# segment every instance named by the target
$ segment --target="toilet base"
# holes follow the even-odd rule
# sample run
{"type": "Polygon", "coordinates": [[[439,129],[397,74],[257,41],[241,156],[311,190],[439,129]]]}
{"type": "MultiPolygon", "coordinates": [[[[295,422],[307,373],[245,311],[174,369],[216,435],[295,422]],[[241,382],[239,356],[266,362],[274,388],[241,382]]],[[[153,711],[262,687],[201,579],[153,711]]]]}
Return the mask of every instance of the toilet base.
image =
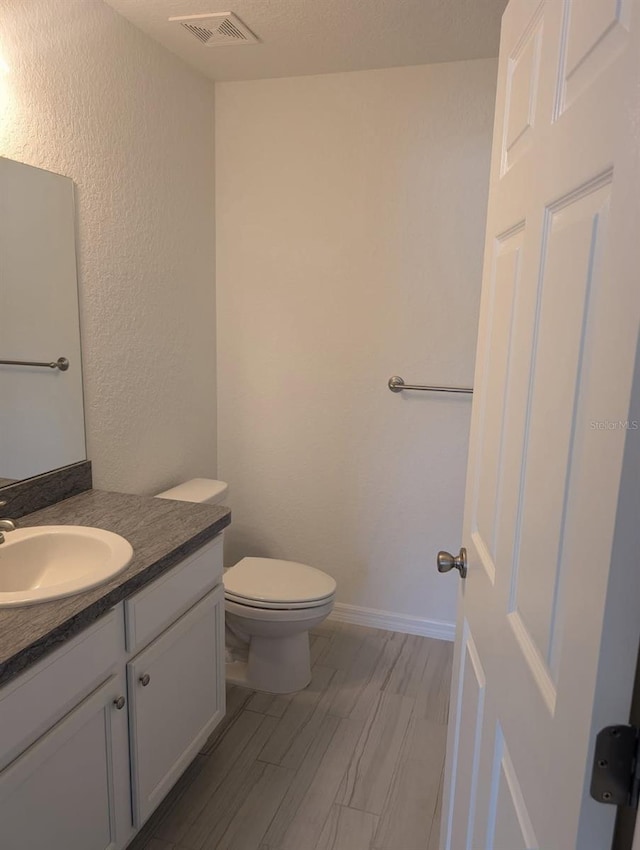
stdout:
{"type": "Polygon", "coordinates": [[[226,678],[227,682],[254,690],[277,694],[287,694],[305,689],[311,680],[309,641],[308,631],[277,638],[253,636],[251,640],[247,662],[235,661],[226,663],[226,678]]]}
{"type": "Polygon", "coordinates": [[[227,661],[225,667],[225,678],[227,684],[248,688],[250,687],[247,681],[247,663],[242,661],[227,661]]]}

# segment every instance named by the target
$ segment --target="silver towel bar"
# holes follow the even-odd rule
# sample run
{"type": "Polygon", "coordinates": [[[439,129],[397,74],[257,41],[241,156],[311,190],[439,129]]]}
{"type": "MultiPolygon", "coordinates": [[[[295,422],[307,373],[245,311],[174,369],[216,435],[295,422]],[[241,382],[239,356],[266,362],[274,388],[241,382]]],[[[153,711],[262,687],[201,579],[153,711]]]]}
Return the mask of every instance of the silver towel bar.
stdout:
{"type": "Polygon", "coordinates": [[[474,393],[472,388],[456,387],[448,387],[406,384],[403,378],[399,376],[392,376],[388,382],[388,387],[392,392],[397,393],[406,390],[411,390],[437,392],[470,394],[474,393]]]}
{"type": "Polygon", "coordinates": [[[61,371],[66,371],[69,367],[69,360],[64,357],[59,357],[56,361],[50,362],[11,360],[0,360],[0,365],[12,365],[38,367],[47,367],[53,369],[57,369],[61,371]]]}

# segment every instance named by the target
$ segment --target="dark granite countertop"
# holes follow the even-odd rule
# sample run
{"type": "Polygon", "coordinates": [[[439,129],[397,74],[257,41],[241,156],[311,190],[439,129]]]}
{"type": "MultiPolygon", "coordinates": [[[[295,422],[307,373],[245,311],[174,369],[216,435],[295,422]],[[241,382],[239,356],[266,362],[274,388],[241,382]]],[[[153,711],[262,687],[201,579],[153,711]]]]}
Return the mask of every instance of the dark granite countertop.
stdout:
{"type": "Polygon", "coordinates": [[[0,608],[0,684],[4,683],[81,631],[114,606],[153,580],[215,536],[230,523],[231,511],[223,506],[198,504],[94,490],[87,491],[25,516],[19,522],[20,527],[66,524],[92,526],[119,533],[131,543],[134,553],[132,561],[126,569],[107,583],[77,595],[25,607],[0,608]]]}

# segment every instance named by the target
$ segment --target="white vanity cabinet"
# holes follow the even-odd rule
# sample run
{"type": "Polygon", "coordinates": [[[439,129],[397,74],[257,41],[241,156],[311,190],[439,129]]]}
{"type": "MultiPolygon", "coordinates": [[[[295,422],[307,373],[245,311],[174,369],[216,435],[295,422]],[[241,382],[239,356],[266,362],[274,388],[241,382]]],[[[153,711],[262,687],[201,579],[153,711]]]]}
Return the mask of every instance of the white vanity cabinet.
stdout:
{"type": "Polygon", "coordinates": [[[224,716],[224,595],[222,585],[222,540],[220,535],[188,557],[0,689],[0,850],[122,850],[170,789],[224,716]]]}

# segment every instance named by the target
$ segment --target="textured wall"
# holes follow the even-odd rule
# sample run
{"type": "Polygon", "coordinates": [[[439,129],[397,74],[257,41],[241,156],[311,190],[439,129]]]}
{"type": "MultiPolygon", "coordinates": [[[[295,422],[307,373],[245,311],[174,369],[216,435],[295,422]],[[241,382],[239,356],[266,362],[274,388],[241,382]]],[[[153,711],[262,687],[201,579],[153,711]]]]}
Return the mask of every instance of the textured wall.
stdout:
{"type": "Polygon", "coordinates": [[[97,486],[135,492],[152,492],[190,476],[215,474],[214,136],[213,86],[146,37],[99,0],[0,0],[0,53],[9,70],[0,74],[0,154],[69,176],[76,182],[80,290],[88,447],[97,486]]]}
{"type": "Polygon", "coordinates": [[[496,71],[494,59],[473,62],[218,85],[216,90],[219,473],[229,483],[234,519],[225,547],[230,562],[244,554],[262,554],[302,560],[327,570],[338,579],[340,602],[449,623],[454,620],[456,578],[435,573],[435,551],[460,546],[470,398],[389,392],[385,382],[394,372],[414,381],[469,385],[473,373],[496,71]]]}

